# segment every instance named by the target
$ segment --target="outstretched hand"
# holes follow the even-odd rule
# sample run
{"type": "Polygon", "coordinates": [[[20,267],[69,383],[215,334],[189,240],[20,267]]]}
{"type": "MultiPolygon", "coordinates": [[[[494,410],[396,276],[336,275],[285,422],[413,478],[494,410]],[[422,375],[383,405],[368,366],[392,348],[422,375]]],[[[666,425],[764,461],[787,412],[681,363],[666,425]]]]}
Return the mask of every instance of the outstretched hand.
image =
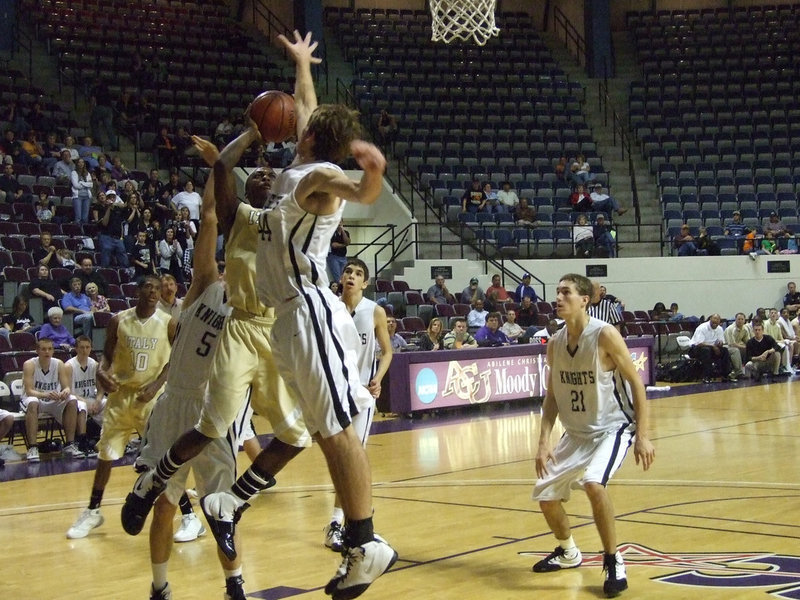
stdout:
{"type": "Polygon", "coordinates": [[[194,135],[190,137],[194,146],[198,151],[208,166],[213,167],[219,156],[219,152],[215,144],[198,136],[194,135]]]}
{"type": "Polygon", "coordinates": [[[303,38],[298,31],[293,31],[295,42],[291,42],[282,34],[278,35],[278,39],[285,48],[292,59],[296,63],[318,64],[322,62],[321,58],[314,57],[313,54],[318,45],[317,41],[311,42],[312,33],[308,32],[303,38]]]}

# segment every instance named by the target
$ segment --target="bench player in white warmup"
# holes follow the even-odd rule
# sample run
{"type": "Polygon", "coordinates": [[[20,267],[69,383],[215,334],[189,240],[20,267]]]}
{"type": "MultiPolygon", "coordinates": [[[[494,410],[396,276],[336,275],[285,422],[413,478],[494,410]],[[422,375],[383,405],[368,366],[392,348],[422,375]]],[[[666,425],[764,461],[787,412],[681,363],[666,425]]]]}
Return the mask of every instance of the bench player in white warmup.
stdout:
{"type": "Polygon", "coordinates": [[[554,551],[533,566],[533,572],[548,572],[580,566],[582,557],[571,535],[569,521],[562,504],[569,500],[571,488],[582,488],[587,494],[604,549],[605,593],[612,598],[627,588],[625,566],[617,548],[613,506],[606,490],[607,483],[622,463],[635,436],[634,453],[637,464],[641,462],[646,471],[654,459],[654,448],[648,438],[648,414],[644,387],[622,337],[615,327],[588,315],[587,308],[592,296],[592,281],[580,275],[569,274],[562,277],[557,288],[557,314],[567,325],[552,336],[547,345],[548,377],[546,394],[542,407],[541,427],[535,465],[538,477],[533,494],[558,542],[554,551]],[[555,449],[551,449],[551,433],[557,415],[565,430],[555,449]]]}

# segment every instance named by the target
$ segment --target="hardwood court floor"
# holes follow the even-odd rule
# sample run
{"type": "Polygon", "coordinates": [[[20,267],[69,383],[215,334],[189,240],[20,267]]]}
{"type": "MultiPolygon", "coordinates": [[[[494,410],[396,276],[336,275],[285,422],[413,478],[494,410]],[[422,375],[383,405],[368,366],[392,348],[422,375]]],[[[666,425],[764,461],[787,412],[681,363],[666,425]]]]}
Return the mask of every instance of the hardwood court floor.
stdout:
{"type": "MultiPolygon", "coordinates": [[[[771,591],[789,589],[782,597],[800,598],[800,468],[800,402],[795,381],[759,386],[741,386],[650,400],[657,456],[653,468],[644,474],[630,456],[609,487],[618,517],[618,538],[627,558],[630,598],[768,598],[771,591]]],[[[581,568],[553,574],[532,574],[530,566],[555,543],[530,495],[533,476],[532,458],[538,429],[538,409],[476,412],[458,419],[431,418],[416,422],[412,429],[372,436],[368,450],[373,467],[376,528],[400,553],[400,561],[365,594],[364,598],[399,599],[588,599],[602,597],[602,572],[594,553],[601,547],[584,494],[576,491],[567,506],[586,561],[581,568]]],[[[135,477],[130,467],[114,468],[102,510],[107,522],[83,540],[67,540],[64,533],[87,501],[92,473],[87,471],[0,483],[0,545],[6,552],[0,583],[4,597],[20,600],[107,598],[123,600],[147,599],[150,581],[146,531],[137,539],[125,535],[119,523],[119,508],[135,477]]],[[[340,559],[322,546],[322,530],[333,502],[321,454],[315,447],[303,454],[278,477],[278,487],[260,496],[242,519],[244,572],[249,598],[324,598],[323,588],[340,559]]],[[[194,543],[176,545],[169,567],[174,600],[223,598],[222,576],[210,534],[194,543]]]]}

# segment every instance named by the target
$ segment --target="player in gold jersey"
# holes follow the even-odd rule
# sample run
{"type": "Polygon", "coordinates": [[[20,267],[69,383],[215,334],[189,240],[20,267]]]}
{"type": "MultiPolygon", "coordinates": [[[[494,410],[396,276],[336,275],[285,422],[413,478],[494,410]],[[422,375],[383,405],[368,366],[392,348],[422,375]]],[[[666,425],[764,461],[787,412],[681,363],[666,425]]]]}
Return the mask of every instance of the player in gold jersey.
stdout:
{"type": "Polygon", "coordinates": [[[104,520],[99,510],[105,488],[110,476],[112,462],[123,456],[132,429],[143,433],[155,398],[165,382],[171,344],[175,334],[175,321],[166,313],[157,308],[161,283],[157,276],[146,276],[139,282],[137,306],[114,315],[109,323],[103,356],[97,372],[97,380],[109,394],[98,449],[98,463],[95,473],[89,504],[66,534],[68,538],[84,538],[92,529],[101,525],[104,520]]]}

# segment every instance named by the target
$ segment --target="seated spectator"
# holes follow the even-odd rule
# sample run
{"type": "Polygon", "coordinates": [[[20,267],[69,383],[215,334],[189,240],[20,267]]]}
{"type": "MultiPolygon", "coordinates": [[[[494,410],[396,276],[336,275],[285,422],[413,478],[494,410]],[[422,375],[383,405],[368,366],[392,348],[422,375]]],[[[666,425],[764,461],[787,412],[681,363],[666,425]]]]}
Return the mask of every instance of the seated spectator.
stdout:
{"type": "Polygon", "coordinates": [[[80,223],[87,223],[89,220],[89,210],[91,203],[92,193],[95,181],[92,175],[89,171],[85,159],[81,158],[76,161],[74,170],[70,174],[72,196],[72,200],[75,222],[80,223]]]}
{"type": "Polygon", "coordinates": [[[397,322],[395,317],[387,314],[387,327],[393,352],[399,352],[405,350],[408,346],[408,345],[404,338],[397,333],[397,322]]]}
{"type": "Polygon", "coordinates": [[[67,135],[64,139],[64,143],[63,150],[68,150],[70,153],[70,157],[74,164],[80,157],[77,146],[75,145],[75,141],[73,136],[67,135]]]}
{"type": "Polygon", "coordinates": [[[578,184],[573,192],[570,196],[570,203],[574,211],[581,212],[589,212],[592,208],[591,198],[589,194],[585,189],[584,184],[578,184]]]}
{"type": "Polygon", "coordinates": [[[777,242],[779,249],[786,249],[788,246],[787,240],[793,237],[792,233],[783,223],[776,212],[772,211],[767,219],[764,221],[762,230],[764,235],[766,236],[768,232],[772,232],[774,238],[777,242]]]}
{"type": "Polygon", "coordinates": [[[73,277],[70,281],[70,291],[62,297],[61,305],[64,312],[73,315],[73,320],[74,324],[80,327],[83,334],[87,336],[91,336],[93,325],[92,304],[90,298],[83,292],[81,279],[78,277],[73,277]]]}
{"type": "Polygon", "coordinates": [[[193,146],[192,137],[185,127],[181,125],[177,129],[174,139],[176,148],[177,158],[180,165],[186,165],[185,157],[190,156],[196,156],[197,154],[193,146]]]}
{"type": "Polygon", "coordinates": [[[62,148],[60,144],[57,143],[55,133],[48,133],[42,146],[44,151],[43,158],[43,164],[51,174],[55,164],[60,160],[62,148]]]}
{"type": "Polygon", "coordinates": [[[563,155],[559,158],[558,162],[554,168],[554,172],[556,176],[559,181],[565,181],[567,168],[567,157],[563,155]]]}
{"type": "Polygon", "coordinates": [[[175,144],[173,136],[169,132],[167,126],[161,126],[153,144],[153,151],[156,156],[158,167],[164,169],[177,167],[177,148],[175,144]]]}
{"type": "Polygon", "coordinates": [[[501,284],[501,278],[499,274],[492,275],[492,284],[486,291],[486,297],[493,307],[499,303],[503,303],[512,300],[505,288],[501,284]]]}
{"type": "Polygon", "coordinates": [[[103,154],[102,148],[94,144],[93,138],[89,136],[85,136],[80,144],[77,148],[80,158],[84,159],[89,170],[93,171],[98,168],[99,164],[98,157],[103,154]]]}
{"type": "Polygon", "coordinates": [[[481,182],[477,179],[473,179],[470,189],[467,189],[462,196],[461,200],[462,206],[462,213],[476,213],[482,211],[486,206],[488,200],[485,193],[481,187],[481,182]]]}
{"type": "Polygon", "coordinates": [[[737,380],[737,375],[732,369],[729,350],[725,346],[723,330],[720,326],[721,319],[718,314],[712,314],[708,320],[697,327],[691,339],[690,356],[700,361],[703,371],[703,383],[711,383],[714,372],[714,360],[718,361],[724,379],[734,382],[737,380]]]}
{"type": "Polygon", "coordinates": [[[143,231],[138,231],[136,241],[131,252],[129,262],[134,268],[134,277],[137,278],[149,274],[156,274],[156,269],[151,247],[147,239],[147,232],[143,231]]]}
{"type": "Polygon", "coordinates": [[[774,376],[779,374],[781,349],[772,337],[764,334],[763,322],[757,319],[752,323],[753,337],[747,341],[746,347],[747,361],[745,368],[745,373],[756,381],[760,381],[761,377],[765,374],[774,376]]]}
{"type": "Polygon", "coordinates": [[[443,328],[442,319],[435,317],[430,320],[426,331],[422,334],[417,342],[417,345],[420,350],[428,351],[443,350],[443,328]]]}
{"type": "Polygon", "coordinates": [[[85,435],[86,414],[85,410],[80,410],[77,399],[70,392],[71,377],[69,371],[61,360],[53,357],[54,341],[41,334],[36,347],[37,356],[26,361],[23,365],[23,381],[24,397],[19,401],[25,414],[27,441],[29,446],[26,459],[30,462],[39,462],[39,454],[36,445],[39,426],[39,412],[50,415],[62,426],[67,444],[62,451],[65,456],[72,458],[86,458],[75,442],[76,431],[81,436],[85,435]]]}
{"type": "Polygon", "coordinates": [[[580,183],[584,184],[594,180],[595,176],[590,172],[591,168],[588,162],[582,154],[579,154],[572,166],[575,179],[580,183]]]}
{"type": "Polygon", "coordinates": [[[533,227],[537,218],[536,208],[529,206],[529,202],[527,198],[521,198],[517,207],[515,216],[516,218],[516,224],[521,227],[533,227]]]}
{"type": "Polygon", "coordinates": [[[232,138],[234,128],[230,117],[226,115],[218,125],[215,130],[213,140],[216,145],[221,148],[225,146],[232,138]]]}
{"type": "Polygon", "coordinates": [[[63,268],[74,268],[76,264],[75,261],[75,253],[67,248],[61,248],[56,251],[56,253],[59,259],[63,268]]]}
{"type": "Polygon", "coordinates": [[[457,317],[453,319],[453,330],[446,334],[443,340],[443,345],[445,349],[449,349],[472,348],[477,347],[477,342],[471,334],[467,330],[466,320],[462,317],[457,317]]]}
{"type": "Polygon", "coordinates": [[[749,228],[745,226],[742,220],[740,211],[737,210],[733,212],[732,218],[733,219],[726,224],[724,232],[725,235],[739,238],[743,238],[750,232],[749,228]]]}
{"type": "Polygon", "coordinates": [[[125,166],[122,162],[120,156],[116,154],[111,160],[111,165],[110,172],[111,176],[114,180],[119,181],[128,180],[129,172],[125,166]]]}
{"type": "Polygon", "coordinates": [[[506,212],[516,212],[517,207],[520,202],[520,200],[516,193],[512,188],[512,184],[508,181],[504,181],[501,186],[501,190],[497,192],[498,207],[503,209],[506,212]]]}
{"type": "Polygon", "coordinates": [[[436,275],[434,283],[427,291],[428,300],[434,304],[442,304],[451,303],[453,299],[452,295],[449,291],[445,284],[445,278],[441,275],[436,275]]]}
{"type": "Polygon", "coordinates": [[[707,228],[702,225],[699,230],[699,236],[694,242],[697,249],[697,254],[701,255],[720,256],[720,249],[718,244],[708,235],[707,228]]]}
{"type": "Polygon", "coordinates": [[[783,329],[779,321],[779,313],[777,309],[771,308],[768,314],[768,320],[763,321],[764,332],[767,336],[772,337],[782,350],[782,362],[781,371],[787,371],[792,372],[793,370],[791,366],[794,349],[794,341],[786,339],[783,334],[783,329]]]}
{"type": "Polygon", "coordinates": [[[44,265],[50,268],[61,266],[61,262],[60,257],[57,256],[55,247],[52,243],[52,233],[45,231],[40,234],[40,246],[36,248],[32,251],[32,255],[34,262],[40,265],[44,265]]]}
{"type": "Polygon", "coordinates": [[[513,308],[506,311],[506,321],[501,328],[501,330],[511,342],[519,341],[525,334],[525,330],[516,321],[516,312],[513,308]]]}
{"type": "Polygon", "coordinates": [[[43,190],[39,192],[39,196],[34,205],[34,210],[39,223],[48,223],[54,220],[55,210],[55,203],[49,199],[48,192],[43,190]]]}
{"type": "Polygon", "coordinates": [[[573,227],[573,239],[575,256],[587,258],[593,256],[594,246],[594,231],[593,226],[589,224],[588,219],[585,213],[581,213],[577,218],[576,224],[573,227]]]}
{"type": "Polygon", "coordinates": [[[536,325],[538,318],[538,309],[529,296],[523,297],[519,308],[516,313],[517,321],[521,327],[527,329],[536,325]]]}
{"type": "Polygon", "coordinates": [[[202,201],[202,197],[195,191],[193,182],[189,180],[185,183],[183,191],[180,192],[171,199],[171,204],[174,211],[179,212],[181,208],[186,207],[189,211],[190,219],[197,221],[200,219],[200,208],[202,201]]]}
{"type": "MultiPolygon", "coordinates": [[[[100,295],[108,296],[108,285],[104,278],[94,267],[92,259],[88,257],[83,257],[80,262],[80,267],[74,271],[73,276],[80,277],[83,290],[90,283],[94,283],[98,288],[100,295]]],[[[70,283],[66,281],[61,284],[66,286],[70,283]]]]}
{"type": "Polygon", "coordinates": [[[485,293],[479,286],[479,281],[477,277],[470,278],[470,285],[462,290],[459,300],[460,303],[472,305],[475,300],[479,299],[485,301],[486,298],[485,293]]]}
{"type": "Polygon", "coordinates": [[[89,298],[91,303],[91,313],[100,312],[110,312],[110,306],[105,296],[99,294],[98,286],[94,283],[91,282],[86,285],[85,290],[86,294],[89,298]]]}
{"type": "Polygon", "coordinates": [[[267,161],[272,168],[285,168],[293,161],[296,155],[296,143],[292,141],[284,142],[271,142],[266,145],[264,151],[267,161]]]}
{"type": "Polygon", "coordinates": [[[556,318],[551,318],[545,327],[535,332],[531,337],[531,343],[541,344],[545,344],[553,334],[554,335],[559,330],[563,323],[563,320],[560,324],[556,318]]]}
{"type": "Polygon", "coordinates": [[[75,170],[76,166],[71,157],[71,152],[67,149],[63,149],[60,155],[60,159],[53,165],[52,174],[55,178],[58,185],[66,185],[70,183],[71,173],[75,170]]]}
{"type": "Polygon", "coordinates": [[[486,324],[486,320],[489,314],[484,307],[484,302],[477,298],[473,303],[470,311],[467,316],[467,323],[469,328],[478,328],[482,327],[486,324]]]}
{"type": "Polygon", "coordinates": [[[40,328],[35,325],[34,320],[29,311],[27,299],[23,295],[19,295],[14,298],[11,311],[2,317],[2,325],[0,328],[0,335],[8,338],[11,333],[18,332],[28,332],[32,334],[40,328]]]}
{"type": "Polygon", "coordinates": [[[509,345],[511,341],[499,327],[501,317],[498,312],[492,312],[487,315],[485,325],[479,328],[475,334],[475,339],[479,346],[496,346],[509,345]]]}
{"type": "Polygon", "coordinates": [[[539,301],[535,290],[531,285],[531,275],[528,273],[524,273],[521,282],[517,287],[514,293],[514,298],[517,303],[521,303],[523,297],[530,297],[533,302],[539,301]]]}
{"type": "Polygon", "coordinates": [[[11,203],[24,201],[24,188],[18,183],[13,166],[10,162],[3,165],[3,174],[0,178],[0,202],[11,203]]]}
{"type": "Polygon", "coordinates": [[[27,156],[22,162],[33,167],[38,167],[43,164],[43,160],[44,150],[38,138],[37,132],[31,128],[26,137],[21,143],[23,151],[27,156]]]}
{"type": "Polygon", "coordinates": [[[677,251],[677,256],[692,256],[697,255],[698,252],[697,247],[694,241],[694,236],[691,235],[689,226],[686,223],[681,226],[680,232],[673,238],[673,246],[677,251]]]}
{"type": "Polygon", "coordinates": [[[31,296],[42,298],[43,308],[45,312],[54,307],[58,307],[60,301],[63,295],[63,292],[59,283],[50,278],[50,270],[45,264],[39,264],[37,271],[37,277],[31,280],[29,290],[31,296]]]}
{"type": "Polygon", "coordinates": [[[496,211],[498,203],[498,195],[496,191],[492,187],[491,182],[485,182],[483,185],[483,190],[487,200],[487,209],[490,208],[496,211]]]}
{"type": "MultiPolygon", "coordinates": [[[[13,162],[23,165],[27,165],[27,153],[24,152],[20,143],[16,138],[17,135],[13,128],[7,128],[0,146],[6,156],[10,156],[13,162]]],[[[12,119],[5,119],[10,121],[12,119]]]]}
{"type": "Polygon", "coordinates": [[[74,345],[75,340],[66,327],[62,324],[63,314],[63,310],[57,306],[47,310],[47,316],[48,320],[42,327],[39,333],[39,338],[46,338],[52,340],[53,344],[66,350],[70,350],[74,345]]]}
{"type": "Polygon", "coordinates": [[[757,254],[774,254],[778,253],[778,245],[773,232],[771,231],[767,231],[764,237],[761,241],[759,249],[754,252],[757,254]]]}
{"type": "Polygon", "coordinates": [[[629,209],[620,207],[617,200],[605,193],[604,193],[602,184],[598,182],[594,184],[593,192],[590,194],[592,210],[596,212],[606,212],[610,216],[612,215],[612,211],[620,215],[624,214],[629,209]]]}
{"type": "Polygon", "coordinates": [[[751,330],[745,325],[746,319],[745,314],[740,312],[735,315],[735,322],[724,329],[724,342],[728,349],[731,358],[732,370],[736,373],[737,377],[745,374],[743,367],[746,357],[746,345],[751,336],[751,330]]]}
{"type": "Polygon", "coordinates": [[[85,410],[87,419],[87,436],[77,441],[79,449],[89,458],[98,455],[94,447],[95,442],[88,437],[99,438],[106,402],[105,393],[97,380],[96,374],[98,365],[97,361],[90,356],[92,351],[92,343],[90,338],[82,335],[76,338],[75,356],[66,361],[65,365],[69,369],[71,385],[70,390],[72,394],[78,401],[79,410],[85,410]]]}
{"type": "Polygon", "coordinates": [[[604,250],[610,258],[616,258],[616,242],[611,230],[611,226],[607,223],[603,214],[597,214],[596,221],[593,230],[594,243],[596,248],[604,250]]]}
{"type": "Polygon", "coordinates": [[[655,303],[653,308],[650,312],[651,319],[654,321],[667,321],[671,320],[672,314],[670,310],[666,308],[665,304],[660,301],[655,303]]]}
{"type": "Polygon", "coordinates": [[[390,144],[395,140],[398,129],[397,119],[386,110],[382,109],[377,123],[378,131],[380,139],[383,144],[390,144]]]}
{"type": "Polygon", "coordinates": [[[800,310],[800,291],[797,290],[795,282],[787,282],[787,292],[784,296],[783,301],[783,306],[788,309],[790,318],[795,318],[800,310]]]}
{"type": "Polygon", "coordinates": [[[793,366],[796,362],[799,355],[800,357],[800,343],[798,343],[798,337],[790,318],[788,309],[785,307],[779,310],[779,315],[777,322],[780,326],[784,339],[792,342],[792,359],[790,363],[793,366]]]}

